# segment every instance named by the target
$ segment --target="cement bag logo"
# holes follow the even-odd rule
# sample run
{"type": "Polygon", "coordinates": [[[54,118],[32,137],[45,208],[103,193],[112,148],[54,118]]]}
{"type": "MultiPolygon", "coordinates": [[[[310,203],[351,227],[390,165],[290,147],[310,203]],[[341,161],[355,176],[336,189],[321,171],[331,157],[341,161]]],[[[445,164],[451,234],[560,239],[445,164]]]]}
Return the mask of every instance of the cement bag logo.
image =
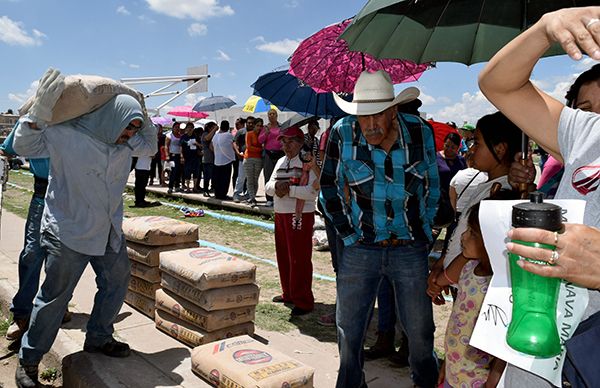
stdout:
{"type": "Polygon", "coordinates": [[[587,195],[591,192],[596,191],[600,183],[600,166],[583,166],[579,168],[573,173],[572,178],[572,184],[573,188],[583,195],[587,195]]]}
{"type": "Polygon", "coordinates": [[[209,380],[212,385],[216,387],[219,387],[220,383],[220,372],[216,369],[214,369],[210,371],[209,376],[209,380]]]}
{"type": "Polygon", "coordinates": [[[268,353],[264,351],[249,349],[237,350],[233,355],[233,358],[235,361],[249,365],[261,364],[270,362],[272,360],[272,356],[268,353]]]}
{"type": "Polygon", "coordinates": [[[192,250],[189,254],[190,257],[198,259],[207,259],[216,258],[223,255],[221,253],[215,250],[208,248],[200,248],[198,249],[192,250]]]}

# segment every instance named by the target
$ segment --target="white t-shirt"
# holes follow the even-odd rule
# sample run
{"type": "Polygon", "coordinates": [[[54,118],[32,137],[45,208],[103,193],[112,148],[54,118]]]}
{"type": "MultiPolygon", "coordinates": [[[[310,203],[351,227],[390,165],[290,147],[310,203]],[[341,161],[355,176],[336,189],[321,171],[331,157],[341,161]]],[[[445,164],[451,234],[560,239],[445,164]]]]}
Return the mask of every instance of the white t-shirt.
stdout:
{"type": "MultiPolygon", "coordinates": [[[[586,200],[586,208],[584,214],[584,224],[600,228],[600,193],[597,189],[600,183],[600,115],[570,108],[564,107],[560,116],[558,131],[558,140],[560,151],[564,161],[565,171],[554,199],[581,199],[586,200]]],[[[528,372],[509,364],[506,371],[505,386],[510,388],[527,386],[532,388],[553,387],[549,382],[528,372]]],[[[589,291],[589,301],[583,320],[600,310],[600,291],[589,291]]]]}
{"type": "Polygon", "coordinates": [[[469,209],[467,206],[471,203],[471,197],[477,190],[478,185],[487,181],[488,177],[486,173],[473,168],[468,168],[458,171],[450,181],[450,187],[454,188],[457,194],[456,211],[460,213],[469,209]]]}
{"type": "Polygon", "coordinates": [[[229,132],[217,132],[214,136],[212,140],[213,147],[215,160],[214,161],[215,166],[222,166],[235,161],[235,152],[232,145],[234,140],[232,134],[229,132]]]}
{"type": "Polygon", "coordinates": [[[170,154],[181,154],[181,150],[180,137],[178,137],[174,136],[172,132],[169,132],[166,136],[170,141],[169,146],[169,150],[168,150],[170,154]]]}
{"type": "Polygon", "coordinates": [[[502,176],[493,180],[482,183],[476,186],[471,195],[470,202],[465,205],[465,212],[463,212],[449,242],[448,249],[444,261],[444,268],[447,268],[450,263],[459,255],[462,253],[461,242],[461,237],[467,228],[467,218],[468,214],[466,212],[469,208],[490,196],[490,191],[494,183],[499,182],[504,189],[511,189],[507,176],[502,176]]]}

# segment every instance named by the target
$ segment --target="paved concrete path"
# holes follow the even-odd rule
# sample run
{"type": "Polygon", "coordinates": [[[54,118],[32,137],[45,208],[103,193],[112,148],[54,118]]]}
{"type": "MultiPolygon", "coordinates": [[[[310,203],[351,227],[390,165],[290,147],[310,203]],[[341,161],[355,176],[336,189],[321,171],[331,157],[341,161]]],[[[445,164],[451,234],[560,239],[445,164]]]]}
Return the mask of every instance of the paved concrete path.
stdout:
{"type": "MultiPolygon", "coordinates": [[[[210,386],[191,372],[190,348],[156,329],[152,320],[125,304],[122,309],[115,324],[116,336],[130,344],[134,352],[130,357],[123,359],[113,359],[102,355],[85,353],[82,349],[85,336],[85,326],[88,319],[96,289],[93,270],[88,266],[73,295],[71,309],[74,313],[73,319],[61,329],[45,364],[62,363],[64,387],[206,387],[210,386]]],[[[324,343],[297,330],[287,333],[270,332],[258,329],[256,334],[268,342],[270,346],[315,368],[315,387],[323,388],[334,387],[339,360],[336,343],[324,343]]],[[[2,213],[0,245],[0,301],[2,309],[7,312],[12,298],[18,287],[18,256],[22,246],[25,220],[7,211],[2,213]]],[[[407,368],[399,369],[390,367],[387,361],[366,363],[367,382],[371,388],[412,387],[407,368]]]]}

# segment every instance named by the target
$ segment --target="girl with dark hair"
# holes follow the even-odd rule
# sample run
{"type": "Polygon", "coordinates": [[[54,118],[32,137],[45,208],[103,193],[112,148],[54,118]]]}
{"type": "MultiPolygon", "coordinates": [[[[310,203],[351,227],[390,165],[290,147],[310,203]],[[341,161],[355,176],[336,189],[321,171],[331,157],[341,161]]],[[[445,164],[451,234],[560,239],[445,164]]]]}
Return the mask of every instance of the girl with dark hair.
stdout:
{"type": "MultiPolygon", "coordinates": [[[[515,155],[520,151],[521,141],[521,130],[500,112],[496,113],[484,116],[477,122],[473,144],[469,151],[469,156],[472,167],[486,173],[488,177],[487,181],[476,186],[469,201],[465,208],[468,209],[485,198],[489,197],[492,187],[497,183],[504,189],[511,189],[508,179],[508,172],[515,155]]],[[[462,254],[462,250],[460,242],[460,237],[467,227],[467,221],[464,213],[460,218],[449,242],[447,251],[442,260],[438,260],[433,266],[428,281],[429,288],[427,293],[432,297],[434,304],[444,304],[444,300],[441,294],[443,287],[436,283],[440,274],[455,260],[462,260],[463,264],[467,261],[462,254]]]]}

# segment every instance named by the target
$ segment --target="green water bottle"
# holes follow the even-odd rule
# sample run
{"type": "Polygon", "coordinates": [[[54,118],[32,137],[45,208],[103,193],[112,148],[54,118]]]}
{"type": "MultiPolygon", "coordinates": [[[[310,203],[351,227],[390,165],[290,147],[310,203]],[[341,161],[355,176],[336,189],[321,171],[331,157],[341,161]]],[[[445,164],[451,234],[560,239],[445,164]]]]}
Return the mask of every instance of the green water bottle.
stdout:
{"type": "MultiPolygon", "coordinates": [[[[508,328],[506,340],[510,347],[525,354],[546,358],[559,354],[561,350],[561,345],[556,322],[556,312],[560,279],[543,277],[524,270],[517,265],[517,260],[522,259],[542,265],[550,265],[545,262],[526,258],[510,253],[509,256],[512,291],[512,318],[508,328]]],[[[530,202],[521,203],[513,206],[512,217],[512,224],[513,228],[527,227],[543,229],[560,233],[563,229],[561,206],[543,202],[543,194],[539,192],[530,193],[530,202]]],[[[553,245],[512,240],[513,243],[551,250],[555,249],[553,245]]]]}

